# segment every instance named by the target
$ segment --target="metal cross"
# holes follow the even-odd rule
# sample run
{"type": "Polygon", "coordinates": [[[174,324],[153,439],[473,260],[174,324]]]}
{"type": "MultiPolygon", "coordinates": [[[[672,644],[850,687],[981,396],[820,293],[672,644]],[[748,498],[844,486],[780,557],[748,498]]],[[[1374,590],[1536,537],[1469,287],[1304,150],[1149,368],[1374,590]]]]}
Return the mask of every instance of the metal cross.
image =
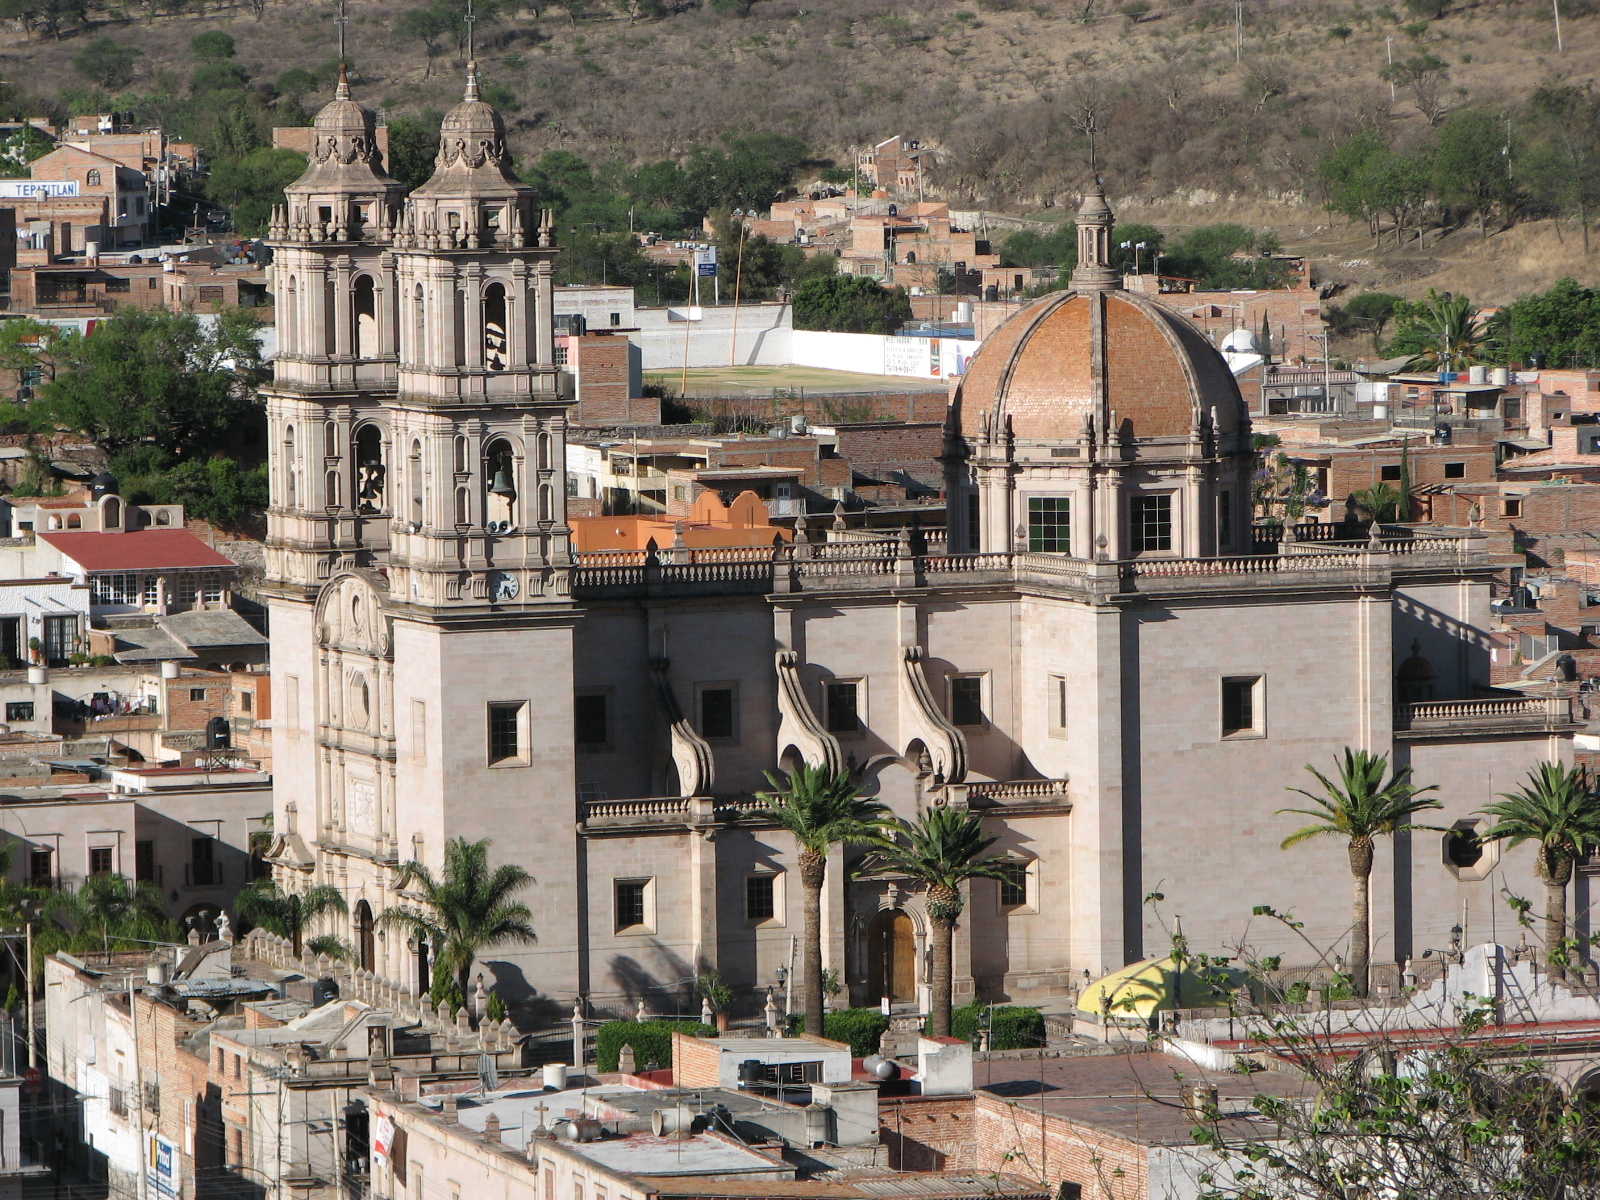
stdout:
{"type": "Polygon", "coordinates": [[[338,16],[336,22],[339,28],[339,60],[342,64],[346,62],[346,33],[348,20],[346,10],[346,0],[340,0],[338,16]]]}
{"type": "Polygon", "coordinates": [[[467,50],[468,62],[475,61],[475,14],[473,0],[467,0],[465,20],[467,36],[467,50]]]}

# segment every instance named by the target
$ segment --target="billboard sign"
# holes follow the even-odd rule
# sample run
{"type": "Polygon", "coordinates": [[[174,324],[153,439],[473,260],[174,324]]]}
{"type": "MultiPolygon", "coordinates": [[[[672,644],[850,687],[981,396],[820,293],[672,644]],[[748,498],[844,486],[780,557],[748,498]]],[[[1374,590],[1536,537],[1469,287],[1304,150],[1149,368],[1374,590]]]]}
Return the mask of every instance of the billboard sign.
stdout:
{"type": "Polygon", "coordinates": [[[174,1200],[181,1196],[181,1160],[177,1144],[156,1133],[152,1132],[147,1135],[146,1178],[148,1195],[174,1200]]]}
{"type": "Polygon", "coordinates": [[[77,197],[80,193],[79,182],[72,180],[0,180],[0,198],[15,199],[38,199],[50,197],[77,197]]]}
{"type": "Polygon", "coordinates": [[[371,1149],[372,1156],[376,1164],[384,1164],[388,1162],[394,1142],[395,1128],[393,1121],[389,1116],[380,1114],[375,1123],[371,1149]]]}
{"type": "Polygon", "coordinates": [[[694,251],[694,261],[697,275],[701,277],[715,277],[718,273],[717,252],[715,247],[694,251]]]}

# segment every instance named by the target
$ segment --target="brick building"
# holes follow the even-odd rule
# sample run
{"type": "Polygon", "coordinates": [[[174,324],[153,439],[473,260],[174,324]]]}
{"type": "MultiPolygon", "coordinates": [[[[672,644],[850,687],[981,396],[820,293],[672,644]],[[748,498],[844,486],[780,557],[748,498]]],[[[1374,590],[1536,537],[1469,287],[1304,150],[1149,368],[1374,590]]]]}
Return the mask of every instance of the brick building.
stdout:
{"type": "MultiPolygon", "coordinates": [[[[31,179],[71,185],[70,194],[61,196],[13,197],[18,229],[29,228],[28,245],[20,251],[22,264],[48,262],[51,256],[85,252],[92,245],[108,250],[123,245],[140,245],[147,239],[150,219],[148,182],[144,172],[104,155],[65,142],[31,164],[31,179]]],[[[0,188],[0,195],[23,189],[0,188]]]]}
{"type": "Polygon", "coordinates": [[[642,396],[641,351],[626,336],[630,330],[605,328],[556,338],[557,360],[567,366],[574,376],[576,403],[570,419],[576,424],[591,425],[632,424],[659,424],[661,417],[659,398],[642,396]]]}

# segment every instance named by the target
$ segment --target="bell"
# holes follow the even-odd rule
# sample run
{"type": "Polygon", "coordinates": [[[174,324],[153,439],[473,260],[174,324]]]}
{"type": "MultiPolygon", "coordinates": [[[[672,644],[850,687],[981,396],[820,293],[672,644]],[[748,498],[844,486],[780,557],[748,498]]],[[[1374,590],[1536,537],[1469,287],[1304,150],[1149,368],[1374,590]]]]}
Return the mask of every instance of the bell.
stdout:
{"type": "Polygon", "coordinates": [[[508,472],[503,468],[496,472],[490,489],[491,494],[507,497],[514,497],[516,493],[511,484],[508,472]]]}

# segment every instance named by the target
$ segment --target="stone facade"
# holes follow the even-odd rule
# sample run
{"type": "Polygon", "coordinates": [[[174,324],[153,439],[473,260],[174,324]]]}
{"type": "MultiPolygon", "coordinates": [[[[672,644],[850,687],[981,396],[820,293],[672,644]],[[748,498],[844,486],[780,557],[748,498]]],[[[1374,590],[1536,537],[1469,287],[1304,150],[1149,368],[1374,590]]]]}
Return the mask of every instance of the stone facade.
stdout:
{"type": "MultiPolygon", "coordinates": [[[[1085,202],[1074,288],[1026,306],[980,350],[951,404],[943,450],[951,554],[933,553],[914,530],[883,542],[826,541],[804,520],[781,546],[572,553],[564,482],[571,379],[554,357],[550,270],[557,251],[526,190],[504,175],[501,125],[472,84],[446,120],[436,176],[403,203],[370,149],[372,117],[342,93],[317,119],[320,150],[273,226],[280,280],[269,546],[279,878],[341,887],[356,923],[392,904],[402,861],[441,868],[447,840],[492,838],[491,859],[525,866],[538,942],[490,952],[481,966],[510,1004],[541,1001],[554,1017],[580,996],[609,1010],[695,1011],[694,976],[713,966],[735,990],[735,1008],[758,1008],[801,929],[794,840],[762,815],[765,772],[804,761],[856,772],[862,788],[908,819],[931,803],[979,810],[1017,874],[974,884],[955,942],[957,993],[999,999],[1048,997],[1163,947],[1166,912],[1181,912],[1190,944],[1218,951],[1246,935],[1262,952],[1304,957],[1298,937],[1250,920],[1254,904],[1292,911],[1319,945],[1347,937],[1350,878],[1343,852],[1314,845],[1281,852],[1292,788],[1349,745],[1389,754],[1441,788],[1441,826],[1465,819],[1539,761],[1571,758],[1571,714],[1542,700],[1487,699],[1489,562],[1474,537],[1286,545],[1277,556],[1250,555],[1250,422],[1227,366],[1186,319],[1121,287],[1108,262],[1112,213],[1097,193],[1085,202]],[[1401,665],[1420,655],[1431,665],[1427,695],[1397,685],[1401,665]]],[[[824,956],[855,1003],[924,1001],[929,930],[919,889],[902,880],[851,876],[855,856],[834,851],[823,896],[824,956]]],[[[1532,889],[1531,856],[1508,851],[1485,878],[1465,878],[1443,860],[1439,833],[1381,845],[1373,886],[1375,954],[1381,963],[1440,945],[1464,907],[1485,920],[1501,887],[1532,889]]],[[[411,988],[427,980],[426,950],[382,930],[362,943],[366,969],[411,988]]]]}

